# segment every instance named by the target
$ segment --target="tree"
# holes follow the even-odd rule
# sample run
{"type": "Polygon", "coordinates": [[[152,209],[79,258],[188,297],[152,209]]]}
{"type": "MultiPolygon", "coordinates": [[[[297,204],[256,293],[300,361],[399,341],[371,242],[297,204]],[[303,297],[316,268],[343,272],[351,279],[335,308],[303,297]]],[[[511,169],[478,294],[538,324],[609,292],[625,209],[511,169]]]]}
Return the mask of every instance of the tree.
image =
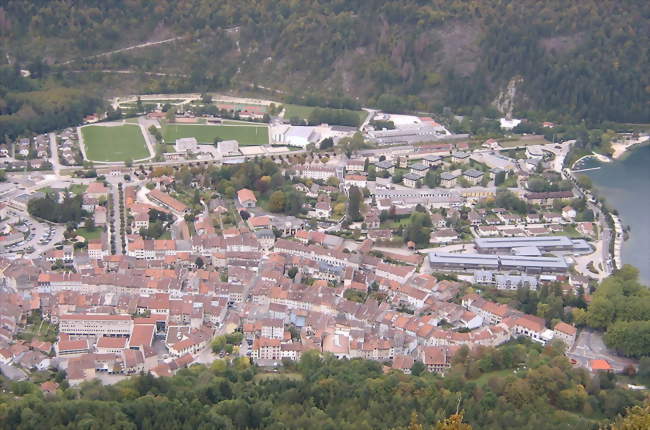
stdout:
{"type": "Polygon", "coordinates": [[[426,174],[424,180],[424,181],[427,186],[431,188],[435,188],[440,186],[440,173],[437,171],[429,170],[426,174]]]}
{"type": "Polygon", "coordinates": [[[176,116],[176,112],[175,108],[171,107],[173,108],[168,109],[165,116],[166,120],[171,123],[174,122],[175,122],[176,116]]]}
{"type": "Polygon", "coordinates": [[[609,347],[614,349],[627,356],[636,357],[644,356],[650,354],[650,321],[617,321],[608,327],[604,337],[605,342],[609,347]]]}
{"type": "Polygon", "coordinates": [[[284,211],[286,214],[295,216],[301,214],[304,201],[304,194],[293,189],[285,192],[285,207],[284,211]]]}
{"type": "Polygon", "coordinates": [[[225,336],[218,336],[212,341],[212,345],[211,345],[213,353],[219,353],[223,351],[226,345],[226,340],[225,336]]]}
{"type": "Polygon", "coordinates": [[[326,150],[331,148],[334,146],[334,142],[332,138],[330,137],[324,139],[320,142],[319,149],[324,150],[326,150]]]}
{"type": "Polygon", "coordinates": [[[412,241],[421,246],[427,245],[429,243],[432,223],[430,215],[426,212],[414,211],[409,218],[409,222],[404,232],[404,237],[403,235],[404,242],[412,241]]]}
{"type": "Polygon", "coordinates": [[[348,192],[348,203],[347,218],[353,222],[362,220],[362,217],[360,211],[363,198],[362,194],[358,187],[354,186],[351,186],[348,192]]]}
{"type": "Polygon", "coordinates": [[[650,356],[646,356],[641,358],[639,362],[637,374],[638,378],[646,385],[650,385],[650,356]]]}
{"type": "Polygon", "coordinates": [[[376,179],[376,167],[373,165],[372,165],[368,167],[367,172],[368,172],[367,179],[369,181],[375,181],[376,179]]]}
{"type": "Polygon", "coordinates": [[[201,269],[204,265],[203,259],[201,257],[197,257],[195,261],[195,264],[198,269],[201,269]]]}
{"type": "Polygon", "coordinates": [[[593,185],[592,181],[590,177],[586,175],[578,175],[577,180],[578,185],[582,188],[588,190],[592,189],[593,185]]]}
{"type": "Polygon", "coordinates": [[[415,376],[419,376],[425,373],[426,371],[426,366],[421,361],[417,360],[416,360],[410,370],[411,370],[411,374],[415,376]]]}
{"type": "Polygon", "coordinates": [[[207,93],[203,93],[202,95],[201,93],[201,102],[204,104],[211,104],[212,102],[212,97],[211,95],[207,93]]]}
{"type": "Polygon", "coordinates": [[[611,426],[611,430],[645,430],[650,428],[650,403],[646,403],[644,406],[635,406],[626,410],[626,414],[624,418],[620,418],[611,426]]]}
{"type": "Polygon", "coordinates": [[[505,182],[506,176],[506,172],[502,170],[495,174],[495,186],[499,186],[503,184],[505,182]]]}
{"type": "Polygon", "coordinates": [[[85,221],[85,228],[90,232],[91,232],[95,231],[96,227],[95,223],[94,218],[93,216],[89,216],[85,221]]]}
{"type": "Polygon", "coordinates": [[[283,212],[285,208],[286,197],[284,192],[279,190],[272,193],[269,199],[269,203],[268,205],[269,211],[277,213],[279,212],[283,212]]]}
{"type": "Polygon", "coordinates": [[[338,178],[332,176],[327,179],[326,183],[328,186],[337,187],[339,186],[340,182],[338,178]]]}
{"type": "Polygon", "coordinates": [[[472,426],[463,422],[463,412],[457,413],[452,415],[448,418],[443,421],[436,424],[433,430],[472,430],[472,426]]]}
{"type": "Polygon", "coordinates": [[[294,279],[298,272],[298,268],[296,267],[292,267],[288,270],[287,275],[288,277],[292,279],[294,279]]]}

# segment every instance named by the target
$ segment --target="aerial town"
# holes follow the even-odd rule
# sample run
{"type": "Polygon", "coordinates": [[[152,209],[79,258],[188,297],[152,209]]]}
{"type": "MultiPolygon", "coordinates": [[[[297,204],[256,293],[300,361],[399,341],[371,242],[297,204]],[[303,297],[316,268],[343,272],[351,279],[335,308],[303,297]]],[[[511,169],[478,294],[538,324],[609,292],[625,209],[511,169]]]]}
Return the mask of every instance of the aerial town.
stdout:
{"type": "MultiPolygon", "coordinates": [[[[5,376],[19,381],[40,370],[64,371],[70,385],[97,378],[109,384],[142,372],[168,377],[184,367],[225,357],[245,357],[257,365],[271,369],[314,349],[342,358],[366,358],[409,374],[415,362],[422,362],[428,371],[444,374],[459,347],[497,346],[521,336],[543,345],[562,340],[572,364],[591,370],[622,370],[629,360],[580,344],[577,327],[552,315],[528,314],[502,299],[524,292],[550,290],[588,302],[593,286],[622,266],[619,253],[624,233],[617,215],[605,214],[584,180],[563,165],[573,141],[551,142],[538,135],[519,135],[503,140],[476,141],[465,134],[456,134],[433,118],[363,110],[361,126],[305,125],[294,108],[264,100],[198,95],[159,95],[114,99],[114,109],[146,108],[126,120],[91,114],[80,126],[0,144],[5,181],[0,183],[0,367],[5,376]],[[200,99],[217,107],[210,114],[192,109],[200,99]]],[[[503,117],[500,128],[510,131],[519,120],[503,117]]]]}

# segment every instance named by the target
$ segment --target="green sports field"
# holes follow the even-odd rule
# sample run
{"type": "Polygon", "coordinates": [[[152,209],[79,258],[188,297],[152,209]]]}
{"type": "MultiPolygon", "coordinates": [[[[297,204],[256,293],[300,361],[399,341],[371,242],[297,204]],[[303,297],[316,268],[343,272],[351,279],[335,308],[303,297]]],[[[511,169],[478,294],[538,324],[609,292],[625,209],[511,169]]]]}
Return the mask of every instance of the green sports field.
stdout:
{"type": "Polygon", "coordinates": [[[109,162],[144,159],[150,156],[143,136],[139,126],[127,124],[118,126],[101,126],[95,125],[82,127],[81,130],[83,137],[87,159],[94,161],[107,161],[109,162]]]}
{"type": "Polygon", "coordinates": [[[269,140],[268,133],[268,127],[261,125],[186,125],[168,124],[163,129],[163,136],[166,143],[171,144],[175,143],[176,139],[188,137],[195,137],[200,144],[212,144],[217,136],[223,140],[237,140],[241,146],[250,146],[267,144],[269,140]]]}
{"type": "MultiPolygon", "coordinates": [[[[284,106],[285,110],[284,119],[289,120],[294,117],[301,119],[308,119],[312,111],[318,107],[290,104],[285,104],[284,106]]],[[[364,121],[367,115],[367,112],[363,110],[357,111],[351,111],[356,113],[359,117],[360,124],[364,121]]],[[[342,110],[349,111],[348,109],[344,109],[342,110]]]]}

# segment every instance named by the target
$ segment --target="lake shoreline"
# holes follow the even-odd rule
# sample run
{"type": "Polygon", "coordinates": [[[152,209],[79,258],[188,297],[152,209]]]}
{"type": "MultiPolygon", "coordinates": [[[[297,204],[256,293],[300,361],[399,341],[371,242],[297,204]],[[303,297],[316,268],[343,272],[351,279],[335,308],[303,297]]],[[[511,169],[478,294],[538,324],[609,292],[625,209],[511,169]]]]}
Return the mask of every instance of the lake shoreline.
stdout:
{"type": "Polygon", "coordinates": [[[590,178],[599,195],[605,197],[610,207],[617,210],[621,225],[630,225],[631,229],[628,240],[621,240],[621,251],[620,255],[623,264],[631,264],[639,269],[641,281],[646,284],[650,282],[650,223],[647,215],[650,211],[650,197],[648,191],[650,187],[650,171],[647,167],[650,163],[650,140],[645,140],[629,145],[623,155],[609,163],[602,163],[594,157],[581,161],[579,168],[584,169],[584,174],[590,178]]]}

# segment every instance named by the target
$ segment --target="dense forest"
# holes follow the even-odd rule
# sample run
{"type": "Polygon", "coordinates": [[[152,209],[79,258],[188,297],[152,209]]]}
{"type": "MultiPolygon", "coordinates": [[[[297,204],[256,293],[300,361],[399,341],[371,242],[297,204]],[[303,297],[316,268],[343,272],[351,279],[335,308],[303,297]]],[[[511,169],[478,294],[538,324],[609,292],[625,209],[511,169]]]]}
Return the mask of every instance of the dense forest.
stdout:
{"type": "MultiPolygon", "coordinates": [[[[43,395],[37,386],[29,382],[3,382],[3,392],[0,396],[0,429],[16,430],[42,428],[98,429],[330,429],[334,430],[409,429],[588,429],[605,428],[628,413],[628,420],[648,420],[642,394],[617,387],[616,376],[604,374],[591,376],[583,369],[573,369],[558,346],[547,347],[515,342],[495,349],[487,348],[471,352],[463,348],[457,353],[452,368],[444,378],[423,371],[421,362],[413,366],[413,376],[396,371],[384,372],[380,363],[361,360],[341,360],[312,351],[304,354],[298,363],[289,363],[277,373],[264,373],[249,364],[247,358],[239,358],[230,363],[218,360],[208,367],[197,365],[180,371],[173,377],[156,379],[149,375],[138,376],[111,386],[103,386],[98,381],[82,383],[79,388],[69,388],[60,374],[55,376],[62,384],[55,394],[43,395]],[[455,421],[462,419],[466,425],[445,425],[446,419],[457,414],[455,421]]],[[[613,429],[640,429],[644,427],[624,427],[616,423],[613,429]]]]}
{"type": "Polygon", "coordinates": [[[96,95],[89,94],[81,89],[61,86],[57,84],[47,83],[42,79],[29,79],[21,76],[19,67],[6,66],[0,66],[0,134],[1,144],[7,138],[14,138],[27,132],[41,133],[68,126],[79,124],[85,115],[94,112],[104,104],[101,98],[96,95]]]}
{"type": "Polygon", "coordinates": [[[541,112],[545,118],[556,121],[569,118],[587,119],[592,124],[603,121],[650,122],[649,88],[650,5],[647,1],[587,0],[581,2],[520,0],[417,0],[364,2],[358,0],[250,1],[84,0],[32,1],[6,0],[0,8],[0,60],[32,71],[32,77],[56,81],[64,86],[95,85],[100,92],[110,86],[143,92],[173,92],[268,88],[282,91],[271,95],[295,101],[305,94],[318,94],[320,106],[337,108],[327,101],[348,99],[385,109],[442,112],[445,106],[468,114],[474,106],[486,107],[497,100],[499,109],[517,114],[541,112]],[[100,56],[95,54],[147,42],[174,39],[162,44],[100,56]],[[113,79],[107,75],[116,70],[129,72],[113,79]]]}

